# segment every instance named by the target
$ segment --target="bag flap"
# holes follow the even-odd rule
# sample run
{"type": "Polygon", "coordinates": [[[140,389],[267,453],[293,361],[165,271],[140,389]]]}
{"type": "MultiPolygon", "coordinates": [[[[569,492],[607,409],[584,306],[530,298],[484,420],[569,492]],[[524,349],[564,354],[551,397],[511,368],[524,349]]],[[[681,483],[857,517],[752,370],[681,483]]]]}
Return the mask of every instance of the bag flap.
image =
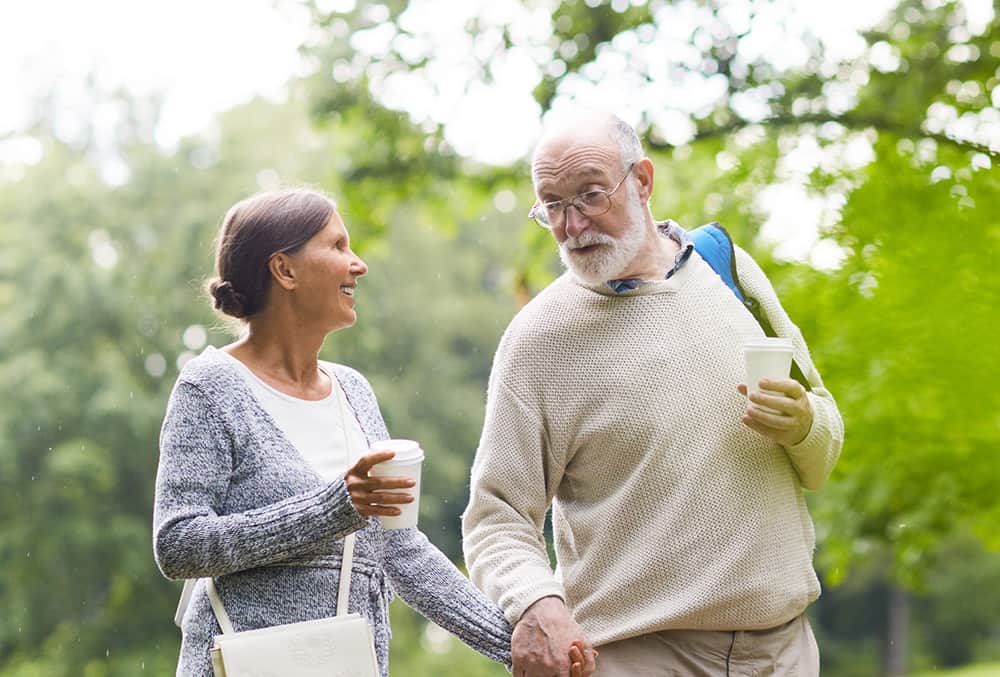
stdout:
{"type": "Polygon", "coordinates": [[[370,626],[358,613],[341,616],[270,627],[216,636],[215,644],[221,651],[226,673],[230,677],[249,675],[256,677],[354,677],[378,677],[377,663],[370,626]]]}

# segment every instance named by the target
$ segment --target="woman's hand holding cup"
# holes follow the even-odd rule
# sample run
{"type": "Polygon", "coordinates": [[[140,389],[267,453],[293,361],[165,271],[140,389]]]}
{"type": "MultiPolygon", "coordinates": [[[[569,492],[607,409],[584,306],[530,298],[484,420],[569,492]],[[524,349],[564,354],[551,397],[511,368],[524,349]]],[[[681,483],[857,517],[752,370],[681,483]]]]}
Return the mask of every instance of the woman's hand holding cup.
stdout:
{"type": "Polygon", "coordinates": [[[364,516],[396,516],[400,514],[400,510],[391,504],[410,504],[414,499],[413,495],[402,490],[413,488],[416,483],[413,479],[402,477],[386,477],[369,475],[369,472],[375,465],[392,459],[396,453],[392,451],[379,451],[362,456],[345,474],[345,482],[353,504],[357,511],[364,516]]]}

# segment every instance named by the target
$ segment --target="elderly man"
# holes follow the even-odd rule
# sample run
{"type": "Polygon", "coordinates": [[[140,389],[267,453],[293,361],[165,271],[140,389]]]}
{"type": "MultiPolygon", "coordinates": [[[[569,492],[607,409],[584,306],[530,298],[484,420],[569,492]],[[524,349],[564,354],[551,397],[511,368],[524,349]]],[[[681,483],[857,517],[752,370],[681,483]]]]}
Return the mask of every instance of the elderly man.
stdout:
{"type": "Polygon", "coordinates": [[[594,670],[592,646],[600,651],[598,675],[816,675],[819,669],[818,650],[804,612],[821,591],[812,563],[815,536],[802,490],[819,488],[838,461],[844,429],[836,404],[813,366],[803,336],[786,314],[765,274],[744,250],[735,248],[737,272],[744,289],[759,302],[778,335],[789,338],[809,388],[790,378],[761,381],[765,393],[745,397],[743,342],[763,336],[760,325],[696,251],[683,230],[671,221],[656,223],[648,207],[655,172],[632,128],[613,116],[591,117],[547,130],[534,153],[532,169],[537,201],[530,214],[553,234],[567,271],[521,310],[508,327],[497,350],[490,379],[485,424],[473,467],[470,502],[463,518],[464,553],[474,582],[498,603],[514,626],[514,677],[568,675],[567,649],[574,641],[587,648],[586,672],[594,670]],[[551,570],[542,525],[551,503],[557,567],[551,570]]]}

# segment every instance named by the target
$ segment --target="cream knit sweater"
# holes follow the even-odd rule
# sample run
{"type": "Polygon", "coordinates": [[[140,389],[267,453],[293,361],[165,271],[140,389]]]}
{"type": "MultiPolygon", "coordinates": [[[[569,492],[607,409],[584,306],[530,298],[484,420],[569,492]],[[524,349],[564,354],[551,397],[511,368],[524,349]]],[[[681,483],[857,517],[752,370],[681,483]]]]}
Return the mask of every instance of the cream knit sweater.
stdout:
{"type": "Polygon", "coordinates": [[[665,629],[768,629],[796,617],[818,596],[820,587],[811,563],[815,537],[802,489],[820,487],[838,460],[844,428],[835,403],[812,364],[802,335],[786,314],[765,274],[746,252],[736,248],[739,277],[747,292],[759,300],[779,335],[793,338],[796,358],[812,386],[813,426],[804,441],[787,449],[748,429],[740,420],[747,401],[735,389],[745,378],[741,343],[764,333],[723,282],[696,253],[670,280],[647,282],[626,295],[585,285],[566,273],[523,308],[504,334],[496,354],[489,385],[485,425],[472,470],[471,498],[463,519],[464,552],[473,582],[499,604],[512,623],[536,600],[546,595],[562,596],[591,641],[598,644],[665,629]],[[552,572],[543,535],[544,516],[551,503],[558,568],[552,572]]]}

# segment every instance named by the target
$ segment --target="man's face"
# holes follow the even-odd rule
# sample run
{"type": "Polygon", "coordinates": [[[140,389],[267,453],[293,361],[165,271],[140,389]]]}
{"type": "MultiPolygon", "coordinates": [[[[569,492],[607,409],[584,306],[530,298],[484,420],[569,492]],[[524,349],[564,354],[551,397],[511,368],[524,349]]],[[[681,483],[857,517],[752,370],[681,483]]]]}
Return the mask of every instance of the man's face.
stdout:
{"type": "Polygon", "coordinates": [[[536,155],[533,171],[537,196],[542,203],[566,200],[582,193],[597,190],[612,191],[625,174],[625,181],[611,196],[611,207],[606,213],[587,217],[573,206],[568,206],[552,228],[552,233],[559,245],[561,259],[570,271],[588,283],[599,284],[619,276],[638,255],[645,237],[645,223],[644,214],[635,184],[631,176],[626,175],[616,146],[603,139],[598,142],[577,137],[564,141],[556,140],[545,144],[536,155]]]}

